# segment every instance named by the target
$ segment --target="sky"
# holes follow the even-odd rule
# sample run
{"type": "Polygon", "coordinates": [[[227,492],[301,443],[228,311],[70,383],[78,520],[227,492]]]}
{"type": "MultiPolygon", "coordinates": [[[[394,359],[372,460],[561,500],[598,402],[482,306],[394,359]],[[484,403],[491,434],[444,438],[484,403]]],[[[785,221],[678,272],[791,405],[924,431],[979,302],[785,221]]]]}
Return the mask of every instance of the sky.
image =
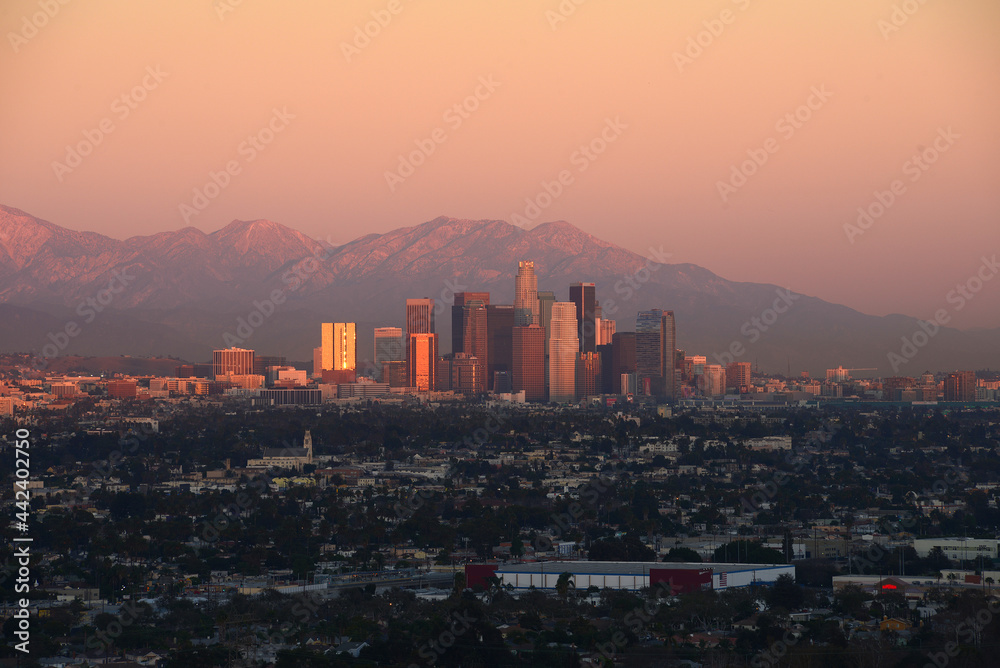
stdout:
{"type": "Polygon", "coordinates": [[[445,217],[506,220],[524,227],[559,219],[641,254],[663,247],[675,262],[697,263],[730,280],[772,283],[877,315],[900,313],[928,319],[944,308],[957,328],[1000,327],[1000,268],[991,262],[1000,248],[1000,4],[993,0],[706,0],[678,2],[639,0],[386,0],[302,1],[5,0],[0,5],[0,91],[0,202],[62,226],[122,238],[193,226],[210,233],[232,221],[266,218],[335,243],[445,217]],[[960,310],[953,295],[965,289],[960,310]]]}

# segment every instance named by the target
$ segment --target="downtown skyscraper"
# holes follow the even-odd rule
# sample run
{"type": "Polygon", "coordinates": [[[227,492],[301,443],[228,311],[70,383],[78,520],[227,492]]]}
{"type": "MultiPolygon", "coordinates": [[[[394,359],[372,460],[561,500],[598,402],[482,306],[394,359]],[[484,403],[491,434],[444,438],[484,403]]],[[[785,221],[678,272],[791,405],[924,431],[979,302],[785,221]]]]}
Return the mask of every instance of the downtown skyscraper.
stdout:
{"type": "Polygon", "coordinates": [[[321,323],[321,371],[335,370],[336,371],[351,370],[356,368],[356,323],[321,323]]]}
{"type": "Polygon", "coordinates": [[[435,307],[433,298],[406,299],[406,335],[420,333],[435,333],[435,307]]]}
{"type": "Polygon", "coordinates": [[[488,347],[487,310],[489,303],[490,296],[488,292],[460,292],[455,294],[452,310],[452,353],[464,353],[471,356],[475,356],[485,367],[488,361],[488,347]]]}
{"type": "Polygon", "coordinates": [[[582,282],[569,285],[569,300],[576,305],[576,318],[578,322],[578,334],[581,352],[595,352],[597,338],[595,284],[582,282]]]}
{"type": "Polygon", "coordinates": [[[635,349],[637,386],[638,393],[668,399],[675,399],[678,385],[679,368],[676,359],[676,327],[673,311],[666,311],[659,309],[639,312],[636,322],[635,349]]]}
{"type": "Polygon", "coordinates": [[[574,401],[576,397],[575,378],[577,360],[580,346],[576,313],[576,306],[571,302],[555,302],[552,304],[551,331],[549,342],[549,401],[567,403],[574,401]]]}
{"type": "Polygon", "coordinates": [[[384,363],[389,362],[405,361],[406,349],[404,342],[403,330],[398,327],[379,327],[374,329],[374,361],[376,369],[376,377],[380,380],[385,380],[384,363]]]}
{"type": "Polygon", "coordinates": [[[526,326],[534,324],[540,324],[537,279],[532,261],[519,261],[518,272],[515,278],[514,316],[514,326],[526,326]]]}

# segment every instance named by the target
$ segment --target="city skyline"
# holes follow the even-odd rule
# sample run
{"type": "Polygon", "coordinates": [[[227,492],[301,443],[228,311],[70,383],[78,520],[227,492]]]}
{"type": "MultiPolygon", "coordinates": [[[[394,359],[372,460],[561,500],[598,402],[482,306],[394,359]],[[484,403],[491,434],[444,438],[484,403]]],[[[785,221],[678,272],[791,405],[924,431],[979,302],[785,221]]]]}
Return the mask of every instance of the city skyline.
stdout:
{"type": "MultiPolygon", "coordinates": [[[[62,4],[49,18],[34,0],[12,0],[0,14],[5,42],[0,71],[13,95],[0,114],[1,125],[18,129],[0,142],[0,201],[63,224],[120,238],[191,227],[212,232],[234,219],[273,219],[335,244],[440,216],[505,220],[526,227],[561,219],[636,252],[666,244],[675,262],[693,262],[732,280],[774,283],[874,314],[904,313],[930,318],[940,298],[996,245],[997,192],[989,180],[998,170],[1000,95],[990,84],[1000,74],[1000,47],[992,34],[1000,9],[994,2],[918,3],[907,13],[893,0],[812,5],[742,1],[697,5],[574,3],[571,11],[524,1],[456,10],[441,3],[402,4],[395,15],[380,1],[350,6],[307,3],[295,13],[257,3],[204,5],[62,4]],[[240,48],[249,43],[270,45],[258,53],[240,48]]],[[[953,317],[958,327],[1000,326],[1000,296],[993,290],[953,317]]]]}

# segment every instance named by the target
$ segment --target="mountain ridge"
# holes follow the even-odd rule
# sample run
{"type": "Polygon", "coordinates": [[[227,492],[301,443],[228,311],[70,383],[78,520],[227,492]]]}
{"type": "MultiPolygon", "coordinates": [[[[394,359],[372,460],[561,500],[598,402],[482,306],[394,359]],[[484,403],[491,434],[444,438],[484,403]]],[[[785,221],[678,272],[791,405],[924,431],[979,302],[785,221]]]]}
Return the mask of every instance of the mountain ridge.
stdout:
{"type": "MultiPolygon", "coordinates": [[[[114,271],[129,278],[102,316],[115,330],[77,338],[67,354],[161,354],[203,360],[224,343],[224,335],[278,291],[282,301],[243,344],[265,353],[279,349],[292,359],[309,359],[323,321],[353,321],[359,324],[359,356],[371,355],[366,327],[402,324],[406,297],[432,296],[443,306],[457,290],[491,291],[493,303],[512,303],[517,260],[534,259],[540,290],[555,290],[558,300],[566,299],[569,282],[595,282],[606,318],[618,320],[618,331],[633,331],[636,312],[653,308],[674,309],[678,323],[678,346],[691,354],[706,354],[710,363],[729,361],[726,352],[737,342],[746,350],[741,359],[784,370],[791,364],[815,372],[834,366],[887,368],[887,353],[898,351],[902,337],[913,334],[920,322],[907,316],[872,316],[806,295],[796,295],[785,313],[763,331],[751,324],[782,294],[780,286],[727,280],[702,266],[669,262],[669,249],[652,249],[659,257],[647,258],[589,234],[564,221],[550,221],[525,229],[500,220],[455,219],[446,216],[384,233],[368,233],[339,246],[330,245],[276,222],[263,219],[232,222],[208,235],[193,227],[118,240],[91,232],[76,232],[0,204],[0,313],[16,314],[22,329],[14,332],[10,317],[0,327],[5,347],[11,351],[40,350],[56,318],[72,318],[79,305],[105,289],[114,271]],[[747,330],[759,330],[752,341],[747,330]]],[[[962,331],[945,328],[920,352],[918,363],[940,369],[998,364],[997,330],[962,331]]],[[[450,350],[449,312],[439,307],[437,318],[442,351],[450,350]]]]}

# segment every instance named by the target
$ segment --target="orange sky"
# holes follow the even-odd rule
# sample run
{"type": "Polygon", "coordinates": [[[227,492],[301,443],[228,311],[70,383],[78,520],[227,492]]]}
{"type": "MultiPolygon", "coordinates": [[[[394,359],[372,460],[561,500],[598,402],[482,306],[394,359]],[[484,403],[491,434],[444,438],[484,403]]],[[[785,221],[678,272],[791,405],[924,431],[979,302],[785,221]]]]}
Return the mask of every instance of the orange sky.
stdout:
{"type": "MultiPolygon", "coordinates": [[[[677,261],[698,263],[732,280],[771,282],[868,312],[930,317],[956,285],[976,274],[984,255],[1000,254],[1000,4],[993,0],[717,0],[693,2],[574,0],[394,0],[280,3],[257,0],[198,2],[6,0],[1,5],[0,202],[64,226],[123,237],[192,225],[209,232],[234,219],[269,218],[316,236],[341,241],[445,216],[537,221],[562,220],[638,252],[663,245],[677,261]],[[847,230],[861,207],[879,209],[875,191],[892,204],[866,229],[847,230]],[[525,203],[545,192],[543,181],[559,194],[536,214],[525,203]],[[214,173],[224,185],[202,203],[195,196],[214,173]],[[745,182],[731,180],[731,170],[756,156],[745,182]],[[66,146],[81,144],[90,154],[68,162],[66,146]],[[922,150],[936,161],[921,168],[910,160],[922,150]],[[412,175],[399,161],[416,150],[412,175]],[[604,152],[587,157],[579,147],[591,144],[604,152]]],[[[1000,326],[1000,277],[953,315],[956,327],[1000,326]]]]}

